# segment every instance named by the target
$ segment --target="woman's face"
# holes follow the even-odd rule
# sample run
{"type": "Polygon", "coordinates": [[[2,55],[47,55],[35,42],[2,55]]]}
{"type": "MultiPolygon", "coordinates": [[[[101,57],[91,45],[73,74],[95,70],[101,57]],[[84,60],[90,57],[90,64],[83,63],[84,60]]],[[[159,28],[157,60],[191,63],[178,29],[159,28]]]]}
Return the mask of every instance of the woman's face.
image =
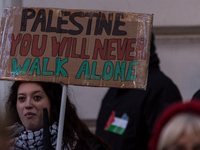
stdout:
{"type": "Polygon", "coordinates": [[[167,149],[168,150],[200,150],[200,137],[199,135],[195,135],[192,137],[188,136],[187,134],[183,134],[180,138],[179,137],[177,141],[176,141],[174,145],[167,149]]]}
{"type": "Polygon", "coordinates": [[[17,96],[17,103],[16,105],[18,114],[20,118],[22,123],[25,127],[26,130],[36,131],[40,130],[43,126],[43,108],[47,108],[48,112],[49,115],[50,113],[50,101],[48,97],[40,85],[41,84],[36,83],[26,82],[25,83],[21,83],[18,89],[17,96]]]}

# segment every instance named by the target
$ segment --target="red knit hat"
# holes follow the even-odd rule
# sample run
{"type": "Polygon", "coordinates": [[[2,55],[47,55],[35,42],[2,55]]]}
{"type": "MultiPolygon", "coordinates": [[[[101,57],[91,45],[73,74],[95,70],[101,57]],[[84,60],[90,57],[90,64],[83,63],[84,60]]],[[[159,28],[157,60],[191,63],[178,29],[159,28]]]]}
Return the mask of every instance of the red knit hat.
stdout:
{"type": "Polygon", "coordinates": [[[163,128],[170,119],[174,116],[180,113],[187,112],[193,113],[199,115],[200,117],[200,101],[194,100],[192,100],[188,102],[179,102],[172,105],[163,112],[156,122],[154,128],[153,133],[150,139],[149,144],[149,150],[156,150],[160,134],[163,128]]]}

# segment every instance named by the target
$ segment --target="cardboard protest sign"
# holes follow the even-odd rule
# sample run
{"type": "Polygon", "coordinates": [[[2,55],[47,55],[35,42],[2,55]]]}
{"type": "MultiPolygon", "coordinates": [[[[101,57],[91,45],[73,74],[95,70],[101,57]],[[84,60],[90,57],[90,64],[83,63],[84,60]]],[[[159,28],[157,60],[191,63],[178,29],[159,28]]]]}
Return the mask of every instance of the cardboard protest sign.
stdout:
{"type": "Polygon", "coordinates": [[[73,10],[46,8],[28,8],[14,7],[12,8],[5,8],[1,23],[0,46],[0,79],[7,80],[43,81],[48,82],[57,82],[67,84],[90,86],[103,86],[110,87],[133,88],[145,88],[146,86],[148,72],[149,54],[153,15],[151,14],[126,13],[120,12],[97,11],[81,10],[73,10]]]}

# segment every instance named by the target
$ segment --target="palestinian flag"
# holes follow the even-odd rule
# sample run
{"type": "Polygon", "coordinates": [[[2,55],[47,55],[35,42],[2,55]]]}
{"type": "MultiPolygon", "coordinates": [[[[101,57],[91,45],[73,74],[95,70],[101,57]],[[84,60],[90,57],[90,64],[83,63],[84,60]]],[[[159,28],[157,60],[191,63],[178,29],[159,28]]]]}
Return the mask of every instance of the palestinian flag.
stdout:
{"type": "Polygon", "coordinates": [[[115,116],[115,111],[112,111],[111,115],[108,120],[104,129],[104,130],[108,131],[121,135],[124,133],[127,126],[128,122],[129,119],[127,115],[125,114],[120,118],[115,116]]]}

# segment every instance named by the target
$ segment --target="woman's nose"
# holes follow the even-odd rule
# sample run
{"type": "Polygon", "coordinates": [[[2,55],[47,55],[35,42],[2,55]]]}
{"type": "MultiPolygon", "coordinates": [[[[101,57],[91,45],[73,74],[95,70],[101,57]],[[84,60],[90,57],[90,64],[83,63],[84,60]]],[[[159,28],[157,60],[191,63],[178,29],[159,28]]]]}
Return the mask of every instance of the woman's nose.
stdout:
{"type": "Polygon", "coordinates": [[[27,98],[25,104],[25,108],[28,109],[32,108],[32,103],[30,98],[27,98]]]}

